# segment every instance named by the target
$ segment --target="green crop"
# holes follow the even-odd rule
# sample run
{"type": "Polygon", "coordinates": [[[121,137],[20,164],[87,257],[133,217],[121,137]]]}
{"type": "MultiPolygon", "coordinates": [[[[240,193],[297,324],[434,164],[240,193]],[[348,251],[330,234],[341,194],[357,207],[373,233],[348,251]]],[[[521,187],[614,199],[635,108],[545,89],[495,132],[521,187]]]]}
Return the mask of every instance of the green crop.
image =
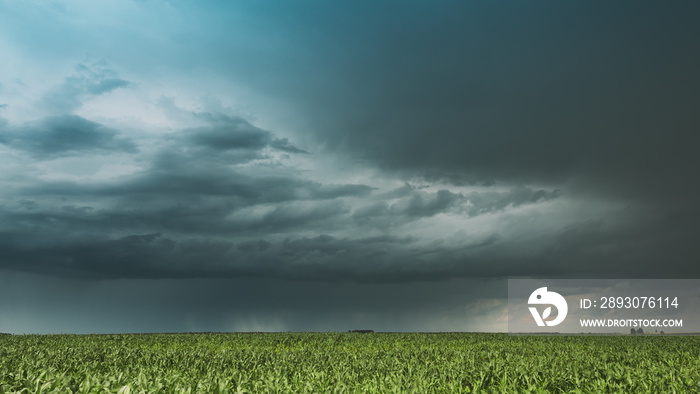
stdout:
{"type": "Polygon", "coordinates": [[[570,392],[575,393],[607,392],[668,393],[700,392],[700,337],[654,336],[511,336],[503,334],[439,333],[380,333],[364,334],[342,333],[230,333],[223,334],[65,335],[26,335],[0,336],[0,392],[57,393],[178,393],[309,393],[313,392],[370,393],[570,392]]]}

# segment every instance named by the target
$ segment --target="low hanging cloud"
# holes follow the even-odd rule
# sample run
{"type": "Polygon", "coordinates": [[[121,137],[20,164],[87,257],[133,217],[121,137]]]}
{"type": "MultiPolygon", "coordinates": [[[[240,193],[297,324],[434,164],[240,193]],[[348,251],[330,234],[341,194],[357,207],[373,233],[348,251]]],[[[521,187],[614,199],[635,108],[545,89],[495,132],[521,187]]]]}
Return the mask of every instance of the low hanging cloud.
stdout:
{"type": "Polygon", "coordinates": [[[494,233],[476,235],[460,242],[441,245],[435,240],[451,231],[428,235],[416,233],[410,223],[422,220],[439,220],[442,216],[467,218],[544,202],[557,196],[556,192],[519,187],[506,192],[453,192],[445,189],[431,192],[409,185],[388,190],[364,184],[318,182],[270,153],[278,149],[288,154],[310,155],[289,141],[237,117],[211,113],[194,115],[206,124],[162,135],[145,148],[121,136],[119,132],[75,115],[47,118],[2,141],[10,148],[30,153],[37,158],[78,157],[87,152],[116,151],[129,153],[141,167],[130,174],[106,180],[50,180],[33,177],[3,191],[6,200],[15,202],[1,207],[0,267],[68,277],[95,278],[167,278],[249,276],[323,280],[379,281],[416,280],[424,277],[429,269],[431,278],[446,278],[454,274],[488,275],[490,271],[466,269],[456,262],[476,250],[490,247],[501,241],[494,233]],[[376,222],[389,220],[384,233],[376,222]],[[365,207],[374,205],[384,207],[372,213],[365,207]]]}
{"type": "Polygon", "coordinates": [[[270,141],[270,146],[277,149],[291,153],[300,153],[307,154],[310,152],[300,149],[292,144],[290,142],[287,138],[277,138],[270,141]]]}
{"type": "Polygon", "coordinates": [[[56,157],[103,151],[136,153],[138,150],[134,142],[126,138],[119,137],[117,131],[76,115],[61,115],[48,117],[36,122],[32,122],[16,127],[0,124],[0,143],[5,145],[28,153],[39,159],[56,157]]]}
{"type": "Polygon", "coordinates": [[[239,117],[208,113],[196,113],[196,118],[207,121],[205,126],[190,128],[181,131],[172,137],[177,145],[176,149],[199,149],[207,151],[214,156],[223,158],[231,164],[236,163],[243,163],[266,158],[264,148],[270,148],[290,153],[309,153],[293,145],[287,138],[274,138],[273,133],[254,126],[247,121],[239,117]]]}
{"type": "MultiPolygon", "coordinates": [[[[8,154],[2,163],[13,170],[1,175],[0,236],[0,268],[88,279],[256,277],[322,281],[399,282],[475,277],[593,275],[654,277],[692,275],[699,252],[693,240],[692,219],[698,216],[686,205],[656,196],[673,194],[669,187],[630,201],[618,198],[604,182],[613,179],[629,190],[653,190],[653,184],[641,186],[639,168],[654,180],[661,174],[681,180],[696,159],[685,155],[693,144],[681,144],[678,155],[662,160],[650,154],[657,145],[666,150],[690,137],[681,126],[668,132],[678,139],[654,145],[653,127],[646,125],[629,141],[630,127],[616,130],[609,112],[598,121],[574,115],[575,125],[549,114],[573,112],[560,100],[552,100],[560,88],[550,85],[536,105],[524,97],[539,80],[524,69],[506,99],[497,68],[484,73],[490,88],[470,84],[471,74],[459,73],[454,81],[426,64],[408,62],[388,79],[385,69],[346,68],[351,87],[336,90],[337,78],[328,85],[304,83],[305,78],[290,78],[287,87],[298,93],[292,105],[308,122],[308,136],[263,128],[219,102],[182,108],[159,92],[151,92],[163,117],[178,122],[159,130],[123,128],[123,119],[111,123],[108,116],[98,122],[76,114],[87,100],[135,85],[104,64],[84,64],[38,101],[52,116],[15,125],[0,119],[0,143],[8,154]],[[438,75],[430,84],[417,76],[438,75]],[[454,82],[461,92],[443,90],[454,82]],[[629,146],[623,155],[613,147],[629,146]],[[589,188],[585,179],[599,181],[589,188]]],[[[391,64],[407,51],[393,46],[400,56],[388,56],[374,43],[358,45],[353,41],[347,49],[391,64]]],[[[677,183],[679,190],[692,197],[697,188],[688,181],[677,183]]],[[[443,48],[420,43],[415,48],[424,54],[428,46],[444,57],[443,48]]],[[[514,56],[498,52],[496,59],[476,61],[489,65],[514,56]]],[[[473,56],[457,56],[457,65],[473,56]]]]}
{"type": "MultiPolygon", "coordinates": [[[[36,158],[79,157],[88,152],[127,152],[139,169],[125,175],[108,179],[50,180],[29,172],[21,183],[10,183],[2,192],[5,203],[0,208],[0,268],[75,278],[99,279],[252,277],[302,280],[372,282],[407,282],[465,277],[499,277],[513,275],[590,275],[606,268],[606,275],[623,275],[634,267],[636,275],[659,275],[652,259],[660,257],[657,251],[674,244],[682,251],[686,242],[682,237],[655,238],[650,228],[672,228],[679,218],[669,222],[640,214],[640,226],[630,222],[630,215],[616,211],[612,216],[593,210],[583,216],[567,206],[572,197],[559,190],[507,184],[453,187],[438,180],[434,185],[405,184],[399,187],[353,183],[320,182],[272,153],[280,148],[274,144],[281,138],[238,117],[221,114],[194,115],[205,125],[164,133],[143,146],[120,135],[119,131],[74,115],[50,118],[25,126],[22,136],[5,123],[3,144],[36,158]]],[[[667,264],[668,276],[690,272],[687,258],[667,264]]],[[[314,158],[285,139],[283,153],[314,158]]]]}
{"type": "Polygon", "coordinates": [[[489,191],[485,192],[477,191],[466,193],[456,193],[443,189],[433,192],[422,191],[410,185],[406,185],[378,197],[378,201],[359,208],[353,213],[353,218],[361,220],[377,220],[387,215],[408,220],[414,220],[425,217],[431,217],[438,214],[465,214],[471,217],[537,203],[554,199],[562,195],[558,189],[549,191],[541,189],[537,190],[522,186],[518,186],[506,191],[489,191]]]}
{"type": "Polygon", "coordinates": [[[205,127],[188,129],[183,131],[185,141],[201,147],[207,149],[218,152],[222,151],[239,150],[259,150],[265,147],[270,143],[272,138],[270,132],[257,128],[241,118],[222,116],[214,116],[208,114],[207,118],[210,119],[210,124],[205,127]]]}

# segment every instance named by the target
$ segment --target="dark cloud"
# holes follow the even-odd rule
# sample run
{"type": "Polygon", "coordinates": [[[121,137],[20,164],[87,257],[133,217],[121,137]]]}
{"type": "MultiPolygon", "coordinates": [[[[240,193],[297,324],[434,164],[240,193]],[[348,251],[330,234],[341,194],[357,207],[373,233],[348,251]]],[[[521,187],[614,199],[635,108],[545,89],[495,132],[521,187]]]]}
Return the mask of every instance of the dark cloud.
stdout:
{"type": "Polygon", "coordinates": [[[240,242],[237,246],[238,249],[242,251],[253,252],[258,252],[265,251],[273,247],[272,243],[268,241],[260,239],[260,240],[240,242]]]}
{"type": "MultiPolygon", "coordinates": [[[[1,265],[7,268],[65,276],[96,278],[136,278],[262,275],[281,276],[288,270],[278,252],[270,251],[275,237],[288,237],[296,231],[335,229],[350,210],[344,199],[367,197],[374,188],[359,184],[325,184],[307,179],[295,170],[276,161],[265,152],[274,139],[272,133],[258,128],[242,119],[207,113],[208,126],[183,130],[161,139],[139,159],[144,166],[140,171],[108,181],[46,181],[29,177],[20,187],[4,190],[16,199],[16,203],[0,212],[3,221],[0,230],[6,236],[0,245],[1,265]],[[267,160],[265,164],[250,164],[253,159],[267,160]],[[250,241],[255,236],[274,239],[250,241]],[[261,261],[273,264],[257,266],[261,261]]],[[[113,149],[137,150],[132,143],[117,139],[115,131],[74,115],[50,118],[12,134],[8,144],[42,157],[52,157],[89,151],[113,149]]],[[[308,277],[308,272],[294,277],[308,277]]]]}
{"type": "Polygon", "coordinates": [[[184,203],[197,201],[204,204],[203,198],[225,198],[220,202],[234,206],[242,207],[252,205],[281,203],[289,201],[304,201],[331,200],[336,198],[366,196],[372,191],[372,187],[365,185],[341,184],[323,184],[305,179],[292,172],[281,174],[262,171],[256,175],[229,168],[215,160],[209,162],[203,156],[197,164],[190,163],[197,158],[177,156],[166,160],[155,161],[153,167],[118,182],[84,184],[69,182],[47,182],[25,188],[22,193],[41,196],[105,198],[112,197],[123,198],[125,202],[133,203],[135,199],[140,199],[146,207],[150,201],[161,207],[169,202],[184,203]]]}
{"type": "Polygon", "coordinates": [[[29,152],[38,158],[47,158],[99,151],[119,151],[133,153],[137,152],[136,145],[130,140],[118,137],[117,131],[76,115],[63,115],[44,118],[37,122],[30,123],[17,127],[0,124],[0,142],[13,148],[29,152]]]}
{"type": "Polygon", "coordinates": [[[315,281],[299,282],[266,278],[238,278],[86,281],[71,279],[60,279],[3,270],[0,274],[0,304],[3,308],[2,332],[19,333],[67,333],[161,332],[300,331],[344,331],[367,327],[378,331],[482,331],[490,320],[500,317],[502,307],[494,311],[483,307],[478,320],[466,313],[465,305],[475,308],[487,301],[491,305],[500,298],[507,287],[504,281],[458,280],[443,282],[421,282],[401,285],[393,284],[330,283],[315,281]],[[498,316],[489,316],[488,312],[497,312],[498,316]]]}
{"type": "Polygon", "coordinates": [[[353,214],[353,218],[365,221],[380,221],[385,216],[391,216],[395,220],[413,220],[423,217],[430,217],[440,213],[449,214],[459,214],[463,213],[469,216],[475,216],[530,204],[534,204],[554,199],[560,196],[559,190],[535,190],[522,186],[513,188],[505,192],[498,192],[492,191],[486,192],[454,193],[444,189],[433,193],[423,191],[412,185],[407,184],[394,190],[377,197],[377,198],[394,201],[390,204],[386,201],[374,202],[356,209],[353,214]]]}
{"type": "Polygon", "coordinates": [[[223,262],[211,259],[221,259],[232,244],[224,242],[200,241],[193,240],[178,242],[171,239],[161,238],[159,234],[145,234],[143,235],[131,235],[119,238],[109,238],[99,235],[93,236],[85,235],[79,238],[50,240],[46,239],[33,244],[31,249],[22,248],[7,239],[1,243],[0,248],[4,267],[23,271],[38,272],[62,277],[93,278],[147,278],[216,276],[210,267],[223,262]]]}
{"type": "Polygon", "coordinates": [[[666,216],[698,217],[699,184],[692,181],[700,164],[695,150],[700,86],[698,44],[691,38],[700,34],[692,16],[699,11],[697,3],[669,5],[652,2],[567,2],[499,2],[426,3],[410,2],[401,7],[360,4],[295,4],[271,14],[265,5],[247,7],[247,16],[261,22],[250,29],[260,33],[255,51],[245,51],[247,63],[237,57],[217,56],[223,68],[234,70],[248,85],[287,103],[312,152],[323,150],[341,161],[372,167],[403,180],[427,183],[444,190],[437,192],[405,188],[381,199],[382,190],[352,207],[355,225],[391,232],[404,225],[461,213],[473,219],[539,204],[576,201],[580,208],[546,214],[534,223],[553,223],[532,243],[517,240],[536,230],[517,226],[520,217],[501,223],[502,228],[519,227],[522,234],[500,233],[498,253],[466,260],[470,269],[452,267],[453,275],[476,275],[485,271],[507,275],[614,273],[648,275],[697,274],[687,256],[698,256],[698,248],[688,237],[694,230],[670,224],[666,216]],[[283,50],[273,30],[285,38],[284,47],[304,50],[283,50]],[[586,215],[603,225],[587,228],[586,215]],[[462,192],[459,188],[476,186],[479,192],[462,192]],[[587,231],[571,231],[568,226],[582,226],[587,231]]]}
{"type": "MultiPolygon", "coordinates": [[[[38,180],[14,191],[17,204],[1,210],[3,241],[0,245],[0,260],[4,268],[71,277],[102,278],[175,278],[231,276],[283,277],[302,280],[363,281],[413,281],[427,278],[446,279],[453,275],[486,276],[506,270],[509,263],[504,262],[487,269],[480,265],[473,266],[468,253],[501,243],[503,238],[496,234],[468,237],[459,243],[437,244],[419,237],[392,235],[393,231],[414,221],[440,214],[473,216],[543,202],[558,196],[557,192],[518,187],[505,192],[454,193],[448,190],[429,192],[423,187],[409,185],[374,195],[372,186],[353,184],[325,184],[308,180],[292,169],[279,165],[250,167],[248,162],[232,163],[221,158],[229,154],[229,149],[214,150],[206,144],[203,149],[173,145],[173,141],[192,138],[193,129],[166,140],[142,171],[107,182],[50,182],[38,180]],[[354,204],[363,204],[373,200],[369,207],[353,209],[354,204]],[[382,228],[386,232],[381,235],[366,234],[382,228]],[[338,236],[333,233],[346,231],[359,234],[338,236]]],[[[241,144],[240,150],[259,152],[265,148],[258,144],[241,144]]],[[[213,129],[198,129],[203,135],[213,129]]]]}
{"type": "Polygon", "coordinates": [[[554,190],[550,191],[542,190],[535,190],[523,186],[513,188],[507,192],[473,192],[462,197],[469,202],[466,212],[471,216],[473,216],[485,213],[503,210],[509,207],[517,207],[528,204],[534,204],[540,202],[551,200],[560,196],[560,190],[554,190]]]}
{"type": "Polygon", "coordinates": [[[121,88],[128,87],[131,83],[120,78],[117,73],[113,70],[109,68],[102,62],[89,64],[81,63],[75,69],[75,74],[67,78],[59,85],[50,91],[43,97],[42,105],[49,110],[59,114],[70,113],[79,108],[83,105],[84,100],[111,92],[116,89],[121,88]]]}
{"type": "Polygon", "coordinates": [[[241,118],[221,117],[215,118],[209,115],[212,125],[207,127],[190,129],[183,131],[187,135],[186,140],[187,141],[204,148],[217,151],[238,150],[259,150],[267,146],[272,141],[271,133],[253,126],[241,118]]]}
{"type": "Polygon", "coordinates": [[[439,190],[432,199],[425,199],[419,194],[413,194],[403,212],[410,216],[431,216],[446,210],[455,204],[460,198],[459,194],[452,193],[447,190],[439,190]]]}
{"type": "MultiPolygon", "coordinates": [[[[349,208],[338,199],[366,194],[370,188],[360,185],[323,185],[299,178],[278,176],[256,177],[217,167],[210,167],[202,171],[187,174],[173,173],[147,172],[132,179],[125,179],[120,184],[84,185],[66,182],[40,185],[22,191],[23,195],[50,201],[63,200],[108,206],[99,209],[77,206],[54,208],[52,203],[45,208],[49,211],[34,210],[17,216],[7,214],[8,222],[29,223],[33,225],[99,231],[125,231],[136,229],[147,231],[176,232],[182,234],[219,236],[237,234],[272,234],[306,228],[348,214],[349,208]]],[[[34,202],[33,209],[42,205],[34,202]]]]}
{"type": "MultiPolygon", "coordinates": [[[[197,117],[207,122],[207,126],[185,129],[172,138],[181,144],[176,149],[182,150],[182,145],[188,149],[194,149],[198,148],[206,150],[211,154],[217,155],[230,164],[237,162],[241,163],[259,159],[263,159],[267,157],[263,149],[270,147],[290,153],[304,154],[309,153],[296,147],[286,138],[273,138],[273,133],[254,126],[240,117],[233,117],[215,113],[196,113],[197,117]]],[[[201,152],[194,152],[198,156],[201,152]]]]}
{"type": "MultiPolygon", "coordinates": [[[[692,38],[700,33],[692,18],[700,6],[691,2],[670,6],[652,2],[509,2],[448,2],[432,3],[410,2],[401,7],[360,4],[297,4],[268,17],[276,31],[283,32],[290,47],[306,48],[299,52],[279,50],[262,35],[260,44],[264,55],[251,53],[247,64],[224,58],[222,62],[242,73],[249,82],[270,95],[286,99],[302,126],[319,145],[348,160],[362,160],[403,176],[436,177],[453,182],[480,184],[485,182],[569,184],[597,193],[631,199],[691,201],[700,197],[700,188],[690,180],[700,163],[692,147],[696,145],[700,78],[693,70],[700,68],[698,45],[692,38]],[[685,192],[675,192],[680,184],[685,192]]],[[[248,10],[252,18],[260,18],[270,10],[261,5],[248,10]]]]}
{"type": "Polygon", "coordinates": [[[308,152],[304,150],[298,148],[289,142],[288,138],[278,138],[271,141],[270,146],[277,149],[291,153],[297,153],[308,154],[308,152]]]}
{"type": "MultiPolygon", "coordinates": [[[[470,235],[456,233],[442,239],[428,237],[391,235],[398,227],[395,223],[384,236],[339,237],[331,234],[341,226],[346,229],[354,226],[348,210],[335,203],[310,205],[306,208],[277,206],[262,213],[241,210],[203,204],[189,209],[182,206],[162,209],[124,210],[116,206],[106,211],[87,207],[65,207],[54,209],[23,202],[24,211],[4,212],[0,248],[0,259],[3,268],[69,277],[100,278],[274,277],[301,280],[378,282],[397,282],[446,279],[460,277],[546,276],[665,278],[692,275],[699,252],[686,246],[693,238],[691,218],[681,216],[621,221],[615,218],[572,223],[553,231],[542,232],[533,222],[515,222],[497,232],[470,235]],[[319,231],[325,227],[329,232],[304,237],[298,234],[319,231]],[[147,230],[164,231],[148,234],[147,230]],[[145,232],[129,233],[139,229],[145,232]]],[[[373,223],[369,226],[360,225],[357,233],[379,227],[373,223]]]]}
{"type": "MultiPolygon", "coordinates": [[[[253,321],[259,308],[307,330],[301,319],[324,320],[303,308],[332,311],[337,301],[349,313],[387,313],[396,308],[415,312],[413,320],[437,316],[407,308],[427,298],[431,305],[467,305],[466,295],[454,289],[456,278],[552,277],[585,278],[652,278],[697,277],[700,182],[696,182],[700,92],[697,2],[669,4],[648,1],[562,2],[508,0],[504,1],[371,3],[367,2],[257,2],[208,5],[179,2],[142,2],[127,9],[134,24],[107,23],[113,30],[91,30],[88,25],[64,22],[83,20],[77,9],[65,9],[68,17],[37,22],[17,2],[12,23],[0,23],[0,28],[17,48],[33,48],[34,55],[21,61],[68,64],[87,50],[106,54],[133,83],[103,63],[84,63],[46,94],[36,93],[38,67],[10,84],[4,82],[2,102],[14,124],[0,118],[0,141],[3,145],[0,216],[0,270],[64,277],[51,283],[84,283],[140,289],[145,300],[163,299],[198,312],[208,302],[219,305],[200,318],[215,321],[226,310],[238,319],[253,321]],[[75,115],[89,100],[130,86],[129,96],[160,112],[153,116],[100,109],[101,101],[89,109],[101,123],[75,115]],[[16,119],[34,95],[37,109],[55,115],[35,122],[16,119]],[[130,140],[108,126],[129,123],[130,140]],[[255,117],[278,129],[268,131],[253,124],[255,117]],[[95,154],[123,153],[117,163],[95,154]],[[211,287],[215,278],[236,286],[211,287]],[[231,300],[237,311],[227,310],[223,300],[231,300]],[[195,297],[182,289],[194,283],[195,297]],[[24,32],[40,26],[42,35],[24,32]]],[[[336,315],[334,322],[363,322],[336,315]]],[[[120,293],[110,288],[104,299],[120,293]]]]}

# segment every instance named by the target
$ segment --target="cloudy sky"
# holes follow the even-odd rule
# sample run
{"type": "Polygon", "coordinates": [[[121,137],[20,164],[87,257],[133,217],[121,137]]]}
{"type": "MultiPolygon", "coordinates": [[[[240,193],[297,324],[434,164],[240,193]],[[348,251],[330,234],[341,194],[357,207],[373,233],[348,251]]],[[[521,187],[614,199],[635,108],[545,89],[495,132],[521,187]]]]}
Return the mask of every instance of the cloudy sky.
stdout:
{"type": "Polygon", "coordinates": [[[42,1],[0,0],[0,332],[98,332],[303,330],[500,331],[507,328],[507,278],[700,278],[699,208],[700,37],[700,2],[608,1],[289,1],[74,0],[42,1]]]}

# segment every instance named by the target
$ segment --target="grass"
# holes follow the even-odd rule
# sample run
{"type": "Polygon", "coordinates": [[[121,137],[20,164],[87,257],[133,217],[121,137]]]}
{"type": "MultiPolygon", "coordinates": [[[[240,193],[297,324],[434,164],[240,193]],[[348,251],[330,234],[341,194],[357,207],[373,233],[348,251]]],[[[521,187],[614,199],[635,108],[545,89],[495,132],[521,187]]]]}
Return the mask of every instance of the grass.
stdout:
{"type": "Polygon", "coordinates": [[[505,334],[441,333],[378,333],[364,334],[342,333],[224,333],[212,334],[34,335],[0,336],[0,392],[59,393],[81,392],[88,393],[182,392],[199,393],[303,393],[320,392],[377,393],[564,392],[581,393],[600,392],[671,393],[700,392],[700,337],[644,336],[511,336],[505,334]]]}

